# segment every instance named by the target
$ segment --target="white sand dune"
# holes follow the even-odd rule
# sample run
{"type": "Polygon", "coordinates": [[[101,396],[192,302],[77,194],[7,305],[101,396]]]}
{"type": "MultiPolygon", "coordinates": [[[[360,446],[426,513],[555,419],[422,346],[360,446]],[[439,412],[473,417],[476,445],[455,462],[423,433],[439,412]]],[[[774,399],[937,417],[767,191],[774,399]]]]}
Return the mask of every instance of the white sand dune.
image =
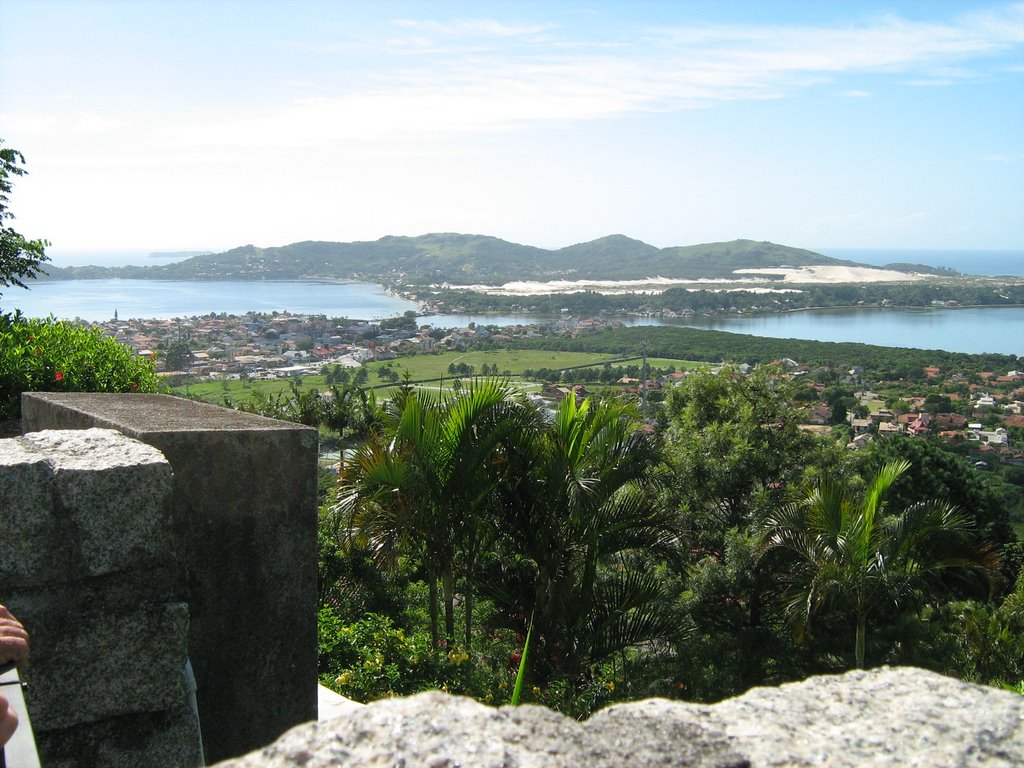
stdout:
{"type": "Polygon", "coordinates": [[[684,287],[694,290],[738,291],[742,290],[760,293],[787,293],[799,290],[791,287],[779,288],[779,279],[769,279],[769,275],[781,277],[781,282],[793,285],[881,282],[903,282],[923,279],[922,275],[865,267],[829,266],[809,266],[747,269],[736,270],[737,279],[676,279],[659,277],[631,280],[597,280],[512,281],[499,286],[485,285],[452,285],[448,288],[509,296],[535,296],[588,291],[610,295],[625,293],[661,293],[672,287],[684,287]]]}
{"type": "Polygon", "coordinates": [[[817,266],[746,269],[735,270],[734,274],[771,275],[781,275],[785,282],[808,284],[828,284],[870,282],[903,282],[924,279],[923,275],[869,267],[831,266],[817,266]]]}

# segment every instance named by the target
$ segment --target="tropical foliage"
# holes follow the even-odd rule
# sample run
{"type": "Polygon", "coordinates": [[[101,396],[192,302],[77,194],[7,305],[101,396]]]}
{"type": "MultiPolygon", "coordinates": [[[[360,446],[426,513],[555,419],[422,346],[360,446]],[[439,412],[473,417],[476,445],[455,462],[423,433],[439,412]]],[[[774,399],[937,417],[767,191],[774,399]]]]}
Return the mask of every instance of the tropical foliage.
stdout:
{"type": "Polygon", "coordinates": [[[383,567],[394,567],[401,556],[415,557],[422,565],[430,591],[431,635],[436,644],[439,638],[440,607],[443,602],[445,637],[452,642],[455,636],[455,583],[458,575],[465,581],[465,633],[467,644],[471,643],[475,572],[484,547],[495,538],[495,489],[504,478],[508,453],[538,416],[524,401],[513,397],[507,383],[495,380],[475,380],[459,393],[438,396],[406,387],[397,390],[385,409],[383,430],[373,435],[342,468],[342,481],[337,513],[345,520],[353,541],[373,552],[383,567]]]}
{"type": "Polygon", "coordinates": [[[25,280],[30,280],[41,272],[41,265],[48,260],[44,249],[50,244],[43,240],[26,238],[8,225],[6,221],[15,218],[9,209],[9,195],[12,190],[12,177],[25,175],[24,156],[17,150],[2,146],[4,141],[0,138],[0,287],[12,286],[25,287],[25,280]]]}
{"type": "Polygon", "coordinates": [[[502,555],[492,559],[489,587],[492,598],[516,619],[517,630],[526,631],[523,619],[533,616],[534,675],[537,680],[566,679],[570,694],[574,684],[585,685],[585,670],[630,647],[666,638],[678,631],[680,618],[660,608],[667,594],[649,564],[659,559],[677,558],[676,520],[657,503],[659,486],[663,481],[657,444],[638,425],[637,413],[621,403],[563,398],[551,421],[520,448],[514,482],[502,487],[502,555]]]}
{"type": "Polygon", "coordinates": [[[812,615],[843,605],[851,611],[856,626],[855,655],[857,668],[864,668],[867,618],[883,604],[899,606],[918,597],[916,589],[942,585],[937,576],[949,569],[974,569],[994,581],[998,577],[999,559],[995,550],[971,542],[969,519],[951,504],[937,501],[920,502],[904,509],[893,510],[886,507],[886,496],[896,480],[911,467],[907,461],[887,462],[860,494],[846,483],[832,479],[820,479],[806,497],[769,516],[764,525],[765,552],[781,549],[793,556],[782,572],[786,612],[797,627],[797,638],[801,640],[812,615]]]}
{"type": "Polygon", "coordinates": [[[137,356],[127,347],[93,329],[64,321],[28,319],[15,315],[0,315],[0,419],[17,417],[20,413],[20,393],[30,391],[71,392],[156,392],[159,385],[150,359],[137,356]]]}
{"type": "Polygon", "coordinates": [[[374,392],[351,383],[331,384],[323,391],[313,387],[305,388],[298,383],[292,381],[286,390],[270,393],[255,387],[246,399],[235,400],[227,396],[223,398],[225,406],[242,411],[314,427],[324,427],[336,433],[340,437],[363,437],[372,431],[381,415],[374,392]]]}
{"type": "Polygon", "coordinates": [[[386,406],[383,428],[343,464],[336,513],[352,550],[368,550],[382,567],[394,570],[411,561],[427,585],[431,641],[452,646],[456,641],[456,603],[463,605],[461,646],[470,651],[474,642],[474,608],[480,599],[486,600],[493,628],[506,627],[523,639],[533,616],[529,677],[542,687],[557,682],[567,705],[590,683],[591,671],[616,653],[677,634],[681,618],[658,607],[668,599],[649,563],[675,557],[677,546],[675,519],[658,505],[660,452],[653,438],[641,429],[636,411],[619,403],[565,398],[550,420],[500,379],[472,379],[458,392],[442,396],[400,387],[386,406]]]}
{"type": "Polygon", "coordinates": [[[383,401],[362,445],[342,463],[335,502],[323,513],[321,539],[324,647],[349,648],[347,638],[381,638],[381,654],[324,651],[321,679],[350,696],[367,698],[439,684],[489,701],[506,702],[522,664],[522,700],[541,702],[579,716],[610,701],[647,694],[711,702],[748,688],[871,663],[912,663],[980,682],[1017,686],[1024,677],[1024,646],[1019,642],[1021,589],[1002,595],[998,568],[1009,585],[1019,572],[1012,529],[975,469],[934,449],[901,458],[904,442],[880,440],[865,455],[855,456],[832,440],[800,431],[800,391],[777,369],[694,372],[667,397],[655,419],[642,420],[634,402],[569,396],[545,413],[499,379],[469,379],[449,393],[398,386],[383,401]]]}

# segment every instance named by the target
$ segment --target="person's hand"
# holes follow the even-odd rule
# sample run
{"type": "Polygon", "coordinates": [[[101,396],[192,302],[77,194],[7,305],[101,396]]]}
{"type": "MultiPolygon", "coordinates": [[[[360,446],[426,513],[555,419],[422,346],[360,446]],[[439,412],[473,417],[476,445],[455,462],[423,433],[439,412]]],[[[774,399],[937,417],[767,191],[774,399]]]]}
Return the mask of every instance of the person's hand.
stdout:
{"type": "Polygon", "coordinates": [[[28,659],[29,653],[28,633],[23,626],[4,606],[0,605],[0,664],[13,662],[20,666],[28,659]]]}
{"type": "Polygon", "coordinates": [[[8,742],[15,731],[17,727],[18,721],[17,716],[4,696],[0,693],[0,748],[8,742]]]}

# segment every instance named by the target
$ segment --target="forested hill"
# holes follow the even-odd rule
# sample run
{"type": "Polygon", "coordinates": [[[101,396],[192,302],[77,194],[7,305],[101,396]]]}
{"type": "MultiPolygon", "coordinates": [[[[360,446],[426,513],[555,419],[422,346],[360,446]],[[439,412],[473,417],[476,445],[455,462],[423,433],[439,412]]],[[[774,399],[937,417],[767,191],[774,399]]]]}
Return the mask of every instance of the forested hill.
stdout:
{"type": "Polygon", "coordinates": [[[199,255],[177,263],[140,267],[103,268],[95,267],[49,268],[51,279],[78,279],[103,277],[206,280],[366,279],[412,283],[498,284],[512,280],[642,279],[658,276],[669,278],[730,278],[737,269],[766,267],[853,264],[807,250],[749,240],[660,248],[618,234],[589,242],[552,250],[517,244],[489,236],[445,233],[408,237],[387,236],[376,241],[344,243],[307,241],[280,247],[259,248],[249,244],[223,253],[199,255]]]}

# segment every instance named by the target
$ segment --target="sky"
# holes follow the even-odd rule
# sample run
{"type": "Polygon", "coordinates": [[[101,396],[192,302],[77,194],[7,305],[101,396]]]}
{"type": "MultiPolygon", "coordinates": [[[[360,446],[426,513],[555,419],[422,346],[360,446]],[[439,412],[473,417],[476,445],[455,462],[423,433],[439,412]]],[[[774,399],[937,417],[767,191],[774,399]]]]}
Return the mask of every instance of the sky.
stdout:
{"type": "Polygon", "coordinates": [[[306,240],[356,241],[439,231],[484,234],[552,249],[620,232],[660,247],[747,238],[806,248],[1024,249],[1024,2],[500,2],[128,1],[0,0],[0,138],[25,155],[28,174],[16,181],[10,206],[21,234],[51,240],[51,254],[91,250],[222,250],[249,243],[266,247],[306,240]]]}

